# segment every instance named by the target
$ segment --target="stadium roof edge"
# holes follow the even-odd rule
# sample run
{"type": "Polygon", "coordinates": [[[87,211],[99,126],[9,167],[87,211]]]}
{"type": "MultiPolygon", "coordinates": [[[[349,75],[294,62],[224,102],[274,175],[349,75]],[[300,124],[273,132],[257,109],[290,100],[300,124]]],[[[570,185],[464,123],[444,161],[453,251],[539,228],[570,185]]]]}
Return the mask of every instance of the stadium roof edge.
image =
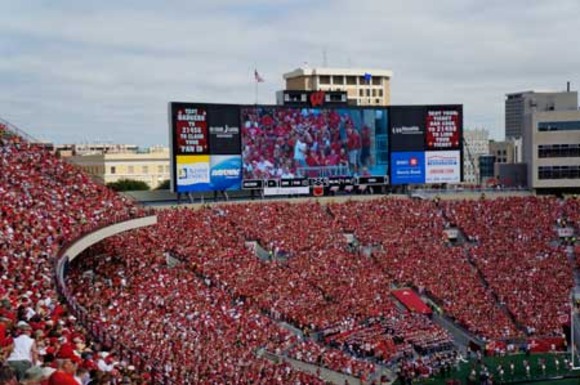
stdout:
{"type": "Polygon", "coordinates": [[[320,67],[316,68],[298,68],[290,72],[283,74],[284,80],[302,76],[325,75],[335,75],[358,76],[365,76],[365,74],[370,74],[371,76],[386,77],[392,78],[394,72],[390,70],[381,69],[359,68],[337,68],[320,67]]]}

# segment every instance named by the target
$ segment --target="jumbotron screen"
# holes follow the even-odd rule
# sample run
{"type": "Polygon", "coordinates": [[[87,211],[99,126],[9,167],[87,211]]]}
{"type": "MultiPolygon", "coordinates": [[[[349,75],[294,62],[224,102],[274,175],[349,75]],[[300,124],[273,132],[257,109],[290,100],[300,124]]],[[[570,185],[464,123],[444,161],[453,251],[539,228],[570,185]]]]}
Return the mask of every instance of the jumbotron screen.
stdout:
{"type": "Polygon", "coordinates": [[[327,184],[329,180],[354,184],[368,182],[369,178],[392,184],[456,183],[461,179],[462,105],[432,106],[400,106],[369,108],[359,107],[312,107],[208,104],[196,103],[169,103],[171,152],[172,190],[179,193],[192,192],[237,190],[244,188],[289,187],[301,187],[303,191],[310,182],[327,184]]]}
{"type": "Polygon", "coordinates": [[[243,178],[256,180],[304,178],[320,178],[336,176],[387,176],[388,155],[387,138],[388,116],[386,109],[321,109],[315,108],[265,107],[245,107],[241,108],[243,178]]]}

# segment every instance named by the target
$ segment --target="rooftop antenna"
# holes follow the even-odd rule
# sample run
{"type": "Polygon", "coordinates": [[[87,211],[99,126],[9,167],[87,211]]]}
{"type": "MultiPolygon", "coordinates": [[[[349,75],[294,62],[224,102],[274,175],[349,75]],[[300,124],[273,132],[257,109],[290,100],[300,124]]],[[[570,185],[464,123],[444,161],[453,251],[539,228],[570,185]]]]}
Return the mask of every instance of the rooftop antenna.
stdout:
{"type": "Polygon", "coordinates": [[[569,81],[567,81],[567,91],[569,94],[571,86],[571,82],[569,81]]]}

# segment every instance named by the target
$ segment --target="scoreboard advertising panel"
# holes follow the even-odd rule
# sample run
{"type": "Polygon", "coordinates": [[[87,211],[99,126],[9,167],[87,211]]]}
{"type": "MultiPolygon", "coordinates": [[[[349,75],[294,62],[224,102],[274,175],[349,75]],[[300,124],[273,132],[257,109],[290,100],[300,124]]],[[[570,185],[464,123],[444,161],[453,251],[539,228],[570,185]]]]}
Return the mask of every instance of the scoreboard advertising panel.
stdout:
{"type": "Polygon", "coordinates": [[[187,103],[170,103],[169,110],[170,118],[171,158],[172,182],[173,190],[178,193],[190,192],[239,190],[241,186],[241,152],[239,107],[226,105],[210,105],[187,103]]]}
{"type": "Polygon", "coordinates": [[[308,193],[313,186],[332,186],[335,181],[349,181],[344,185],[369,184],[391,184],[456,183],[461,180],[461,168],[462,106],[398,106],[370,108],[337,106],[333,107],[236,105],[173,102],[169,104],[169,122],[171,146],[172,189],[178,193],[248,189],[266,189],[283,193],[289,187],[308,193]]]}
{"type": "Polygon", "coordinates": [[[462,159],[463,113],[461,105],[436,105],[432,106],[393,106],[390,110],[391,123],[390,132],[391,184],[427,184],[460,183],[462,178],[462,159]]]}

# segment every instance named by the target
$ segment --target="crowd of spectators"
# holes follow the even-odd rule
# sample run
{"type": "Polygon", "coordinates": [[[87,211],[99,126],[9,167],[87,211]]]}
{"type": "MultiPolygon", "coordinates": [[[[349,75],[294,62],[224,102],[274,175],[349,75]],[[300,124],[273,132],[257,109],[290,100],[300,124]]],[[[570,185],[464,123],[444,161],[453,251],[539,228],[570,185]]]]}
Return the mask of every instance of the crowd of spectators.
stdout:
{"type": "Polygon", "coordinates": [[[140,379],[128,372],[128,363],[117,362],[115,371],[106,372],[98,369],[106,364],[99,353],[106,348],[95,343],[85,329],[59,300],[54,279],[54,265],[57,253],[65,243],[90,230],[108,223],[143,214],[132,203],[91,180],[88,176],[50,154],[42,145],[29,143],[0,125],[0,362],[7,365],[17,378],[27,384],[36,384],[43,379],[57,385],[64,382],[55,382],[59,376],[72,379],[75,374],[80,381],[91,377],[95,384],[108,384],[114,376],[120,382],[125,378],[125,383],[140,384],[140,379]]]}
{"type": "Polygon", "coordinates": [[[433,202],[396,199],[385,199],[372,201],[359,201],[330,205],[334,218],[346,232],[352,233],[364,245],[372,245],[374,259],[383,272],[399,286],[410,285],[429,295],[441,306],[445,313],[478,337],[489,339],[512,337],[518,336],[519,332],[509,318],[495,303],[491,290],[483,285],[476,272],[468,262],[463,249],[449,247],[443,233],[447,222],[441,212],[435,209],[433,202]]]}
{"type": "Polygon", "coordinates": [[[570,312],[570,292],[573,285],[573,267],[568,260],[565,248],[556,242],[558,237],[555,228],[562,217],[577,216],[579,206],[577,200],[560,201],[552,197],[515,197],[507,199],[483,200],[476,202],[455,201],[443,203],[445,212],[452,222],[458,223],[468,237],[475,242],[469,249],[469,255],[493,291],[514,317],[518,325],[529,335],[558,336],[562,334],[562,321],[570,312]]]}
{"type": "Polygon", "coordinates": [[[357,377],[364,381],[368,380],[374,373],[376,369],[374,364],[365,361],[357,360],[353,360],[351,355],[346,354],[344,351],[327,347],[313,341],[305,340],[307,341],[301,341],[293,346],[287,353],[291,357],[295,358],[300,361],[314,364],[336,370],[357,377]]]}
{"type": "MultiPolygon", "coordinates": [[[[73,263],[67,282],[85,322],[81,324],[57,295],[54,279],[54,263],[60,247],[82,234],[109,223],[142,215],[144,211],[54,156],[41,146],[29,143],[0,127],[0,357],[21,380],[41,370],[43,377],[79,378],[77,382],[144,384],[162,378],[176,384],[201,383],[322,384],[321,379],[263,359],[265,352],[292,357],[368,380],[377,368],[368,361],[384,363],[419,353],[425,361],[414,361],[414,371],[433,370],[433,365],[422,365],[433,357],[453,355],[450,335],[427,317],[398,307],[390,295],[391,288],[410,286],[431,299],[447,315],[476,336],[486,340],[520,337],[561,335],[561,318],[569,312],[568,302],[573,273],[564,247],[555,241],[557,225],[578,224],[579,201],[529,197],[491,200],[438,202],[389,199],[341,203],[279,203],[222,205],[195,210],[181,209],[161,211],[157,226],[110,238],[73,263]],[[452,248],[442,232],[451,223],[458,226],[470,240],[465,246],[452,248]],[[275,258],[265,262],[255,254],[254,242],[275,258]],[[300,339],[279,324],[286,321],[306,336],[300,339]],[[110,354],[110,350],[131,352],[131,362],[121,354],[110,354]],[[94,330],[103,331],[107,337],[96,343],[94,330]],[[176,267],[167,262],[171,259],[179,261],[176,267]]],[[[255,130],[251,146],[271,145],[271,131],[290,140],[301,134],[306,144],[323,148],[327,136],[331,150],[338,126],[349,128],[349,119],[330,111],[312,115],[259,116],[260,125],[247,124],[244,129],[255,130]],[[276,132],[291,127],[299,132],[276,132]],[[310,129],[319,123],[320,132],[310,129]]],[[[271,154],[276,160],[297,162],[292,152],[271,154]]],[[[360,166],[358,155],[351,167],[360,166]]]]}
{"type": "Polygon", "coordinates": [[[118,237],[109,241],[104,251],[109,257],[84,258],[72,271],[68,284],[76,293],[76,300],[89,314],[93,323],[104,329],[115,338],[116,343],[138,353],[139,360],[156,364],[157,370],[173,384],[246,384],[324,384],[312,376],[295,371],[284,365],[278,366],[258,357],[261,349],[273,352],[291,338],[291,334],[280,327],[255,309],[246,305],[242,299],[233,299],[227,290],[197,276],[188,269],[169,268],[162,253],[153,246],[143,231],[142,236],[118,237]]]}
{"type": "MultiPolygon", "coordinates": [[[[390,287],[412,286],[420,293],[428,295],[450,317],[470,332],[485,340],[522,337],[525,333],[498,301],[502,293],[480,276],[479,270],[486,275],[473,256],[483,240],[467,247],[451,247],[442,233],[451,220],[460,225],[466,223],[466,235],[470,236],[470,222],[456,214],[469,203],[443,204],[421,201],[383,199],[377,200],[324,205],[317,202],[299,203],[236,204],[202,208],[196,211],[183,209],[164,211],[157,227],[117,239],[124,247],[106,255],[123,255],[125,267],[106,271],[99,277],[115,277],[123,271],[124,280],[109,282],[111,292],[105,293],[101,299],[121,297],[151,299],[160,291],[159,302],[170,293],[179,297],[179,286],[186,292],[202,293],[201,281],[208,301],[214,303],[223,297],[270,320],[287,322],[301,329],[307,337],[298,341],[274,328],[273,336],[265,333],[252,348],[253,352],[262,348],[343,372],[369,377],[371,368],[365,360],[369,358],[383,362],[400,359],[411,351],[427,356],[452,352],[450,336],[425,316],[404,311],[395,306],[389,294],[390,287]],[[146,281],[126,293],[127,275],[133,277],[153,264],[151,260],[143,257],[144,253],[156,257],[160,267],[151,274],[179,274],[176,284],[169,289],[156,287],[152,276],[139,277],[146,281]],[[167,255],[179,259],[197,278],[163,269],[167,255]],[[266,262],[257,257],[250,242],[256,242],[272,255],[284,255],[282,259],[266,262]],[[351,234],[360,247],[352,250],[347,234],[351,234]],[[133,250],[139,250],[139,254],[130,259],[133,250]],[[310,336],[321,336],[321,340],[311,339],[310,336]]],[[[126,312],[133,308],[130,302],[115,305],[121,315],[116,314],[107,301],[104,306],[98,297],[85,295],[90,281],[80,279],[81,268],[73,280],[85,283],[74,289],[85,305],[101,318],[123,320],[123,329],[112,329],[115,336],[128,325],[126,312]]],[[[160,314],[170,317],[186,304],[170,310],[158,306],[148,313],[136,312],[136,320],[148,319],[164,331],[155,343],[136,346],[140,351],[147,351],[147,346],[173,346],[164,340],[171,336],[163,325],[172,324],[160,314]]],[[[541,317],[556,321],[559,314],[542,305],[541,317]]],[[[155,356],[165,362],[182,362],[183,357],[155,356]]],[[[125,342],[142,341],[144,335],[125,335],[125,342]]],[[[547,248],[556,235],[553,228],[545,239],[547,248]]],[[[538,210],[552,212],[555,207],[538,205],[538,210]]],[[[521,233],[532,229],[512,223],[521,233]]],[[[164,278],[159,284],[169,287],[170,278],[164,278]]],[[[560,262],[560,269],[570,268],[565,260],[560,262]]],[[[535,198],[514,201],[518,206],[535,198]]],[[[491,203],[470,203],[473,207],[491,203]]],[[[197,298],[190,306],[204,302],[197,298]]],[[[209,340],[211,347],[220,346],[209,340]]],[[[561,205],[555,199],[551,205],[561,205]]]]}
{"type": "Polygon", "coordinates": [[[371,141],[371,129],[365,125],[360,126],[349,113],[331,110],[254,107],[242,109],[242,127],[244,170],[244,178],[249,179],[263,179],[290,178],[300,176],[351,175],[364,172],[372,164],[371,141]],[[322,175],[315,170],[325,168],[329,174],[322,175]],[[305,167],[312,168],[307,172],[298,170],[305,167]]]}
{"type": "MultiPolygon", "coordinates": [[[[414,347],[418,349],[450,349],[450,338],[444,330],[435,325],[425,316],[397,309],[388,294],[391,282],[368,257],[347,250],[347,238],[333,223],[326,207],[316,203],[304,205],[302,212],[309,215],[296,215],[296,206],[286,203],[272,203],[257,207],[245,204],[222,206],[197,210],[170,210],[160,213],[158,227],[109,240],[105,255],[122,256],[117,264],[103,258],[104,272],[86,264],[74,268],[69,284],[82,305],[98,320],[107,319],[102,325],[113,335],[122,335],[124,343],[139,351],[166,355],[148,357],[164,362],[171,368],[176,367],[174,361],[184,362],[185,357],[166,354],[160,346],[172,347],[177,338],[168,327],[172,315],[187,306],[201,306],[204,302],[188,293],[202,293],[202,287],[212,307],[224,296],[246,308],[277,321],[286,321],[302,329],[307,337],[322,333],[328,338],[324,345],[331,344],[330,336],[374,319],[375,333],[360,333],[342,344],[332,341],[339,350],[307,340],[296,342],[291,349],[277,335],[265,328],[263,336],[243,352],[266,348],[275,353],[283,352],[291,357],[318,362],[332,370],[369,377],[373,369],[363,358],[390,360],[414,347]],[[263,263],[246,244],[249,239],[257,240],[274,252],[283,252],[288,257],[281,263],[263,263]],[[131,304],[136,298],[149,302],[159,294],[159,301],[167,301],[167,294],[172,292],[169,310],[166,303],[149,310],[146,304],[131,304]],[[189,275],[165,268],[167,255],[180,260],[187,268],[189,275]],[[309,230],[302,236],[289,237],[293,228],[309,230]],[[144,275],[139,272],[157,264],[160,268],[144,275]],[[127,302],[114,301],[114,309],[106,298],[127,298],[127,302]],[[170,286],[170,274],[180,274],[178,282],[170,286]],[[148,331],[161,328],[164,333],[152,337],[148,331]],[[152,323],[143,331],[138,330],[144,319],[152,323]],[[152,277],[162,275],[161,289],[152,277]],[[89,294],[88,287],[97,287],[97,295],[89,294]],[[189,302],[179,303],[178,297],[189,302]],[[127,320],[134,316],[135,324],[127,320]],[[148,341],[136,346],[137,341],[148,341]],[[122,321],[123,329],[116,327],[122,321]]],[[[199,349],[224,349],[236,343],[231,340],[223,346],[207,339],[199,349]]],[[[214,372],[225,372],[218,361],[214,372]]],[[[247,325],[241,325],[238,330],[245,333],[247,325]]],[[[179,330],[190,329],[182,324],[179,330]]],[[[167,375],[176,375],[172,370],[167,375]]]]}

